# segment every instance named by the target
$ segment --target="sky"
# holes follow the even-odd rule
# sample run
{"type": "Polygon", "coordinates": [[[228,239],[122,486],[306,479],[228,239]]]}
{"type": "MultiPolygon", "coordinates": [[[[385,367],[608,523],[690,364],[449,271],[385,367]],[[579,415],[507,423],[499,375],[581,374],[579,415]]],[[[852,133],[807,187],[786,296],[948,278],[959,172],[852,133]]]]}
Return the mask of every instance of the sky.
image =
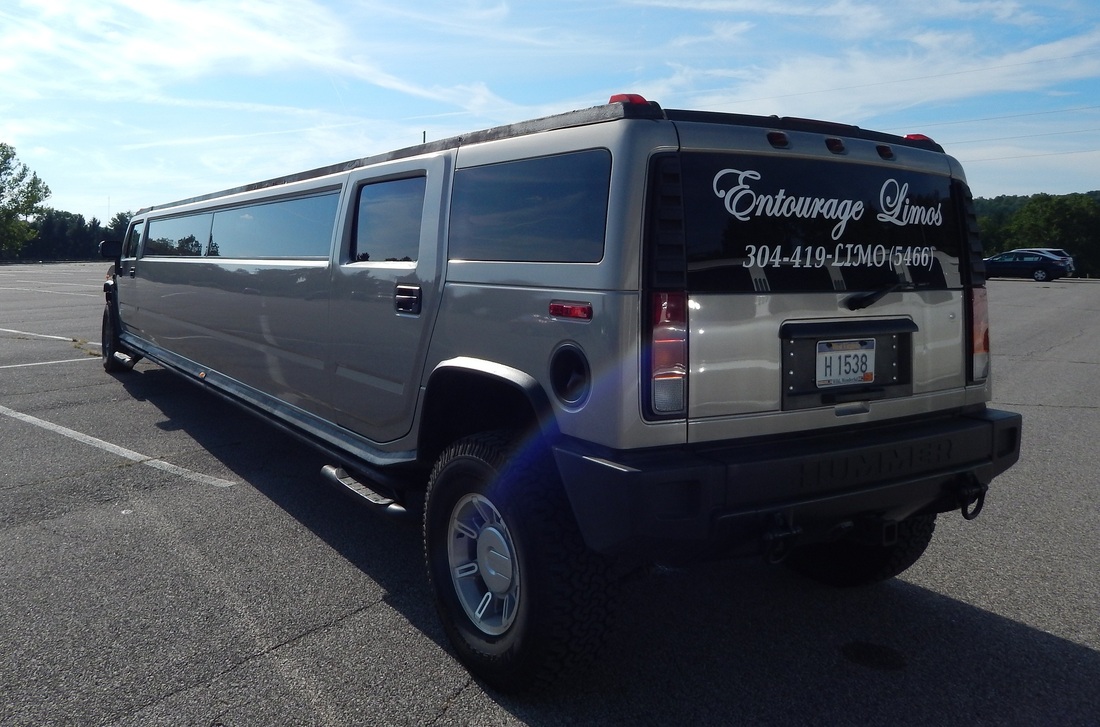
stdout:
{"type": "Polygon", "coordinates": [[[53,190],[47,206],[107,222],[115,214],[508,123],[606,103],[611,94],[633,92],[671,108],[819,118],[894,133],[925,133],[962,162],[975,197],[1100,190],[1100,4],[1093,0],[896,0],[326,0],[5,0],[0,8],[0,139],[53,190]]]}

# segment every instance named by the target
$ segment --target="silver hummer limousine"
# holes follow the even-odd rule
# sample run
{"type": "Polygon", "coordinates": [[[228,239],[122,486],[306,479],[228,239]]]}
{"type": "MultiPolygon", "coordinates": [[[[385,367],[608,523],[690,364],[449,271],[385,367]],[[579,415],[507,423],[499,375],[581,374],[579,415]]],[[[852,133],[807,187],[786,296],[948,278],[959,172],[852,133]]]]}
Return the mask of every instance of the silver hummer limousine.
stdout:
{"type": "Polygon", "coordinates": [[[959,164],[931,140],[803,119],[667,110],[636,95],[620,95],[605,105],[488,130],[143,210],[133,217],[125,240],[101,245],[115,264],[103,317],[103,366],[120,373],[146,357],[313,444],[331,460],[323,475],[378,503],[422,512],[428,574],[440,616],[457,655],[474,674],[503,690],[535,686],[593,655],[611,618],[611,593],[622,574],[654,560],[756,553],[830,584],[857,585],[894,577],[921,557],[941,512],[976,517],[992,480],[1018,460],[1021,417],[991,408],[990,356],[984,268],[971,195],[959,164]]]}

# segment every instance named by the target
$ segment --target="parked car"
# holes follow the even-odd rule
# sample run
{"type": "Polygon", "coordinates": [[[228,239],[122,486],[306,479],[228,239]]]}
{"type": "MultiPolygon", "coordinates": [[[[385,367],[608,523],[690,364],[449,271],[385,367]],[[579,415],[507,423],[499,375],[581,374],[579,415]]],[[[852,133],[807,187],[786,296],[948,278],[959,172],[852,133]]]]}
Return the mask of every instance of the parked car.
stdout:
{"type": "Polygon", "coordinates": [[[1066,261],[1069,274],[1071,277],[1075,272],[1075,264],[1073,256],[1065,250],[1060,248],[1022,248],[1021,251],[1046,253],[1062,259],[1066,261]]]}
{"type": "Polygon", "coordinates": [[[1068,276],[1070,272],[1069,264],[1063,259],[1052,254],[1035,250],[1013,250],[986,258],[985,263],[987,277],[1019,277],[1030,278],[1039,282],[1046,281],[1068,276]]]}

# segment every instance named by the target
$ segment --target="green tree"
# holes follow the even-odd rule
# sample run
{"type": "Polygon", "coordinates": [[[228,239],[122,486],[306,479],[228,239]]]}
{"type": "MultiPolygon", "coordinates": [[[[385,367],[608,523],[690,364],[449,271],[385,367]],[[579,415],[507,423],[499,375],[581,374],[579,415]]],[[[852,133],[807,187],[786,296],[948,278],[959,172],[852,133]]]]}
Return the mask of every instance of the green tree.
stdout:
{"type": "Polygon", "coordinates": [[[96,217],[87,222],[82,215],[53,209],[46,209],[39,217],[33,225],[37,233],[34,238],[26,242],[20,256],[26,259],[45,260],[73,260],[94,259],[98,258],[98,243],[104,236],[105,231],[96,217]]]}
{"type": "Polygon", "coordinates": [[[1049,247],[1065,249],[1074,255],[1078,276],[1094,276],[1100,274],[1100,203],[1094,195],[1077,193],[1057,196],[1046,194],[1034,195],[1012,218],[1005,228],[1010,247],[1049,247]]]}
{"type": "Polygon", "coordinates": [[[24,164],[18,161],[14,148],[0,141],[0,258],[18,258],[25,243],[34,237],[35,233],[29,222],[43,211],[42,204],[51,194],[46,184],[24,164]]]}
{"type": "Polygon", "coordinates": [[[111,219],[104,231],[109,239],[121,240],[125,237],[126,230],[133,215],[131,211],[117,212],[111,219]]]}
{"type": "Polygon", "coordinates": [[[1003,195],[991,199],[979,198],[975,199],[975,205],[983,248],[987,255],[1010,249],[1007,238],[1007,226],[1013,217],[1028,201],[1030,197],[1022,196],[1011,196],[1003,195]]]}

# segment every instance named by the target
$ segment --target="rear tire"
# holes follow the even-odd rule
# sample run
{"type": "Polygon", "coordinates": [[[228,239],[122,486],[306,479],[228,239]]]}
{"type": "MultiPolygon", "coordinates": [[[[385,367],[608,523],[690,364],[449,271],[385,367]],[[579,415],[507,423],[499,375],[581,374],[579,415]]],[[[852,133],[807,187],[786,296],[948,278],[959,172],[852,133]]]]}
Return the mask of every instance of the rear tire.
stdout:
{"type": "Polygon", "coordinates": [[[476,676],[500,690],[513,691],[544,686],[562,673],[591,659],[603,641],[610,618],[610,581],[606,562],[585,547],[547,452],[515,447],[505,433],[486,433],[465,438],[447,448],[436,463],[429,480],[424,521],[425,549],[429,579],[443,626],[461,661],[476,676]]]}
{"type": "Polygon", "coordinates": [[[828,585],[843,587],[861,586],[889,579],[898,575],[917,562],[930,543],[935,526],[936,514],[913,516],[899,523],[896,543],[888,546],[872,545],[850,540],[844,540],[810,545],[796,548],[784,562],[794,571],[828,585]]]}
{"type": "Polygon", "coordinates": [[[1049,276],[1047,272],[1043,269],[1040,268],[1035,270],[1032,275],[1033,279],[1037,282],[1043,282],[1047,280],[1049,276]]]}

